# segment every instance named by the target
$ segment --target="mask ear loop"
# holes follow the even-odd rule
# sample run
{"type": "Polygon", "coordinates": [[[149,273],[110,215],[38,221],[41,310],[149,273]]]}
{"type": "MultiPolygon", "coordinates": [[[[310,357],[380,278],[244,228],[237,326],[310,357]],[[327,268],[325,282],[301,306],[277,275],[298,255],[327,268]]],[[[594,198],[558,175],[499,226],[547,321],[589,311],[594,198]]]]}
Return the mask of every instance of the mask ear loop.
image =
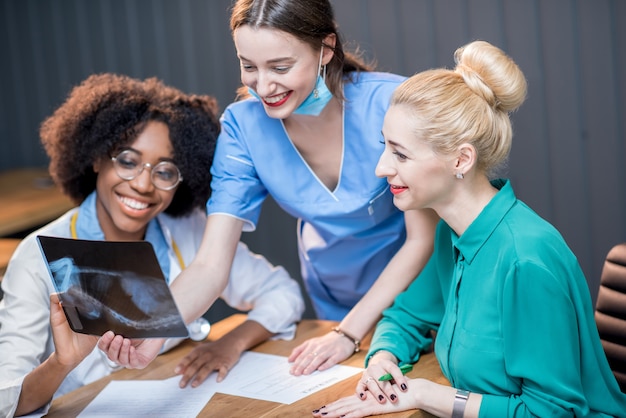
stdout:
{"type": "MultiPolygon", "coordinates": [[[[323,70],[322,67],[323,51],[324,45],[322,45],[320,53],[320,57],[318,67],[318,78],[321,71],[323,75],[322,79],[325,84],[326,72],[326,65],[323,65],[323,70]]],[[[317,88],[317,82],[315,87],[313,93],[314,98],[319,98],[319,92],[317,88]]]]}

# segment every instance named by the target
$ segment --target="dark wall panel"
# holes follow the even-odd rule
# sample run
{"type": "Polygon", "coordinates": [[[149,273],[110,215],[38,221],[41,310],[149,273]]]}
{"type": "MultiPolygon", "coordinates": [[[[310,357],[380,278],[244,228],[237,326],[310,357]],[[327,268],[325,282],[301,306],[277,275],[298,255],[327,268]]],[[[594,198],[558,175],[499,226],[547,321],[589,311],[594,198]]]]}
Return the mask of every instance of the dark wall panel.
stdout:
{"type": "Polygon", "coordinates": [[[512,115],[514,135],[513,147],[509,163],[509,176],[516,187],[516,191],[528,204],[545,217],[552,217],[553,211],[550,181],[550,154],[548,144],[546,90],[541,35],[539,30],[538,9],[536,2],[511,0],[504,2],[502,10],[507,50],[524,71],[528,84],[527,102],[523,105],[523,110],[512,115]]]}
{"type": "Polygon", "coordinates": [[[623,176],[624,156],[616,153],[617,137],[617,124],[607,122],[620,120],[617,109],[609,104],[616,102],[616,76],[613,62],[611,11],[608,3],[593,4],[583,1],[580,5],[580,56],[582,80],[595,80],[594,84],[582,82],[582,113],[584,122],[582,140],[588,163],[588,178],[583,186],[589,197],[589,209],[588,218],[591,222],[588,227],[591,259],[599,258],[605,250],[598,243],[604,239],[616,241],[624,237],[625,221],[620,203],[620,194],[615,190],[624,190],[625,180],[623,176]],[[615,220],[607,223],[603,218],[615,220]],[[598,65],[598,63],[607,63],[607,65],[598,65]]]}
{"type": "Polygon", "coordinates": [[[435,67],[437,66],[437,58],[434,33],[435,33],[435,22],[433,18],[434,12],[434,1],[423,1],[403,0],[396,3],[397,24],[392,29],[396,35],[398,40],[396,44],[388,48],[398,50],[400,68],[406,69],[405,75],[411,75],[420,71],[435,67]]]}
{"type": "MultiPolygon", "coordinates": [[[[582,119],[580,103],[581,97],[580,70],[579,52],[577,47],[579,40],[579,27],[573,23],[578,19],[578,12],[573,2],[560,0],[553,2],[539,2],[540,26],[542,37],[542,57],[546,91],[545,95],[548,127],[546,140],[549,147],[551,173],[547,180],[551,183],[551,201],[553,208],[550,220],[559,228],[582,263],[591,265],[588,241],[580,239],[580,234],[589,229],[588,207],[582,187],[587,175],[586,158],[581,140],[581,123],[582,119]],[[567,228],[575,224],[576,228],[567,228]]],[[[532,169],[530,163],[526,170],[532,169]]]]}
{"type": "MultiPolygon", "coordinates": [[[[514,145],[507,171],[519,196],[561,231],[582,264],[595,299],[602,262],[611,246],[626,239],[626,143],[626,2],[615,0],[333,0],[337,19],[349,49],[359,45],[366,58],[376,61],[379,69],[406,75],[434,67],[453,66],[453,51],[473,39],[486,39],[508,52],[522,68],[529,82],[528,100],[512,117],[514,124],[514,145]]],[[[0,50],[4,55],[0,65],[0,170],[26,166],[40,166],[48,164],[36,134],[41,121],[62,102],[71,87],[92,73],[110,71],[142,78],[154,76],[187,92],[215,95],[222,108],[234,99],[239,82],[239,67],[227,24],[231,0],[0,0],[0,50]]],[[[258,231],[243,236],[253,249],[266,255],[274,263],[284,264],[293,276],[300,277],[295,242],[295,220],[287,217],[271,200],[265,205],[258,231]]]]}

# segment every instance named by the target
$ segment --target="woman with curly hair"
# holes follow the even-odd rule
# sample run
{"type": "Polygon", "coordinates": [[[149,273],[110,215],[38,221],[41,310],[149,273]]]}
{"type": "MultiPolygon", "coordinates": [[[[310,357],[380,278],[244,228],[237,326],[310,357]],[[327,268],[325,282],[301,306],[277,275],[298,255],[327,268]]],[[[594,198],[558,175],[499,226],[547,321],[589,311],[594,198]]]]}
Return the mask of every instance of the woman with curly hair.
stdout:
{"type": "MultiPolygon", "coordinates": [[[[14,253],[2,282],[4,294],[0,309],[0,416],[22,415],[39,409],[43,413],[51,399],[104,376],[117,369],[96,346],[99,337],[73,333],[69,327],[52,285],[47,268],[36,241],[36,235],[111,241],[145,240],[152,244],[165,277],[171,283],[196,254],[206,222],[205,204],[211,192],[208,181],[219,125],[216,115],[218,105],[212,97],[187,95],[154,79],[140,80],[113,74],[92,75],[73,90],[65,102],[41,125],[40,136],[50,160],[50,172],[55,182],[79,206],[25,238],[14,253]]],[[[202,353],[213,370],[218,370],[218,380],[222,379],[239,358],[241,352],[269,338],[292,338],[304,308],[299,286],[283,269],[274,267],[239,243],[228,286],[221,296],[229,305],[248,312],[248,320],[218,341],[202,344],[202,353]]],[[[180,341],[165,341],[162,351],[180,341]]]]}

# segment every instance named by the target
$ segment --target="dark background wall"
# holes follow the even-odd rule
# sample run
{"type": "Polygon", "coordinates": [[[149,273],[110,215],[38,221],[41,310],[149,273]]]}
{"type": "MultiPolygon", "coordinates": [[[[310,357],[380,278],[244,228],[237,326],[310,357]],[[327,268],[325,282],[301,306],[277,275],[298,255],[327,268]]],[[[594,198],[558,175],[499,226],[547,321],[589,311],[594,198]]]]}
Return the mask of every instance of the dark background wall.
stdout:
{"type": "MultiPolygon", "coordinates": [[[[485,39],[507,51],[519,63],[529,82],[529,97],[521,109],[514,115],[514,144],[507,173],[520,197],[561,231],[586,272],[592,296],[595,301],[601,267],[607,251],[615,244],[626,240],[625,104],[626,98],[626,2],[617,0],[334,0],[337,22],[350,47],[360,46],[366,57],[377,60],[378,69],[408,75],[431,67],[452,66],[454,49],[474,39],[485,39]]],[[[223,108],[234,99],[234,93],[239,84],[239,69],[228,27],[229,0],[0,0],[0,169],[48,165],[37,135],[39,123],[59,105],[72,87],[94,72],[117,72],[140,78],[155,76],[187,92],[215,95],[223,108]]],[[[272,201],[267,201],[257,232],[243,234],[245,242],[275,263],[284,265],[294,277],[300,278],[295,241],[295,221],[283,213],[272,201]]],[[[216,315],[223,314],[223,307],[217,307],[216,315]]]]}

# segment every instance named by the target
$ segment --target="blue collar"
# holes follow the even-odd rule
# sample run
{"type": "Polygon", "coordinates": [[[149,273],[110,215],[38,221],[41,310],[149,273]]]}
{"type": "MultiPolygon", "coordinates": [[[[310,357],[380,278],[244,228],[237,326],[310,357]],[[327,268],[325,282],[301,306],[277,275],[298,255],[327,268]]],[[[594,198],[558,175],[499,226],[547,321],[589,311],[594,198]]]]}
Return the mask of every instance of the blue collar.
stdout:
{"type": "MultiPolygon", "coordinates": [[[[76,238],[88,240],[105,240],[104,232],[102,230],[97,217],[96,206],[97,193],[94,191],[83,201],[79,208],[79,215],[76,224],[76,238]]],[[[170,263],[169,250],[169,246],[157,217],[151,220],[148,224],[145,236],[145,240],[151,243],[154,249],[162,271],[167,281],[169,282],[170,263]]]]}

